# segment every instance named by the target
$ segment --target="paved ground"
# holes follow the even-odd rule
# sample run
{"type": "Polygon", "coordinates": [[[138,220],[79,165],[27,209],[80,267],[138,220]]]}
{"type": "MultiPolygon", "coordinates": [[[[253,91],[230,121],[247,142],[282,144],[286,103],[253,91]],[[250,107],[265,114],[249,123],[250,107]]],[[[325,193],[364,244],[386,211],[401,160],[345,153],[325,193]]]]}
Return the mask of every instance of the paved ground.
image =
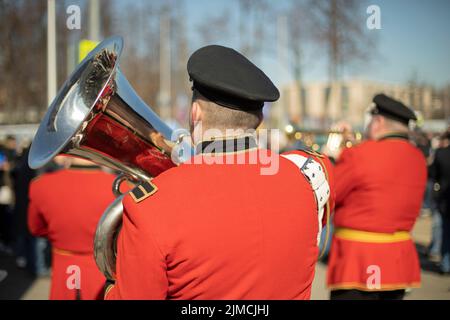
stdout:
{"type": "MultiPolygon", "coordinates": [[[[424,252],[425,246],[429,243],[430,239],[431,222],[430,218],[420,218],[413,233],[421,259],[422,267],[422,287],[419,289],[414,289],[407,295],[406,299],[441,299],[450,300],[450,277],[440,276],[437,271],[437,267],[425,259],[424,252]]],[[[11,259],[7,259],[0,257],[0,269],[6,269],[10,272],[2,282],[0,274],[0,299],[23,299],[28,300],[43,299],[47,299],[48,295],[50,282],[48,278],[33,279],[25,272],[14,267],[11,259]]],[[[322,264],[318,264],[316,270],[316,276],[313,284],[312,299],[325,300],[330,296],[325,286],[326,265],[322,264]]]]}
{"type": "MultiPolygon", "coordinates": [[[[422,271],[422,288],[414,289],[408,293],[405,299],[410,300],[450,300],[450,277],[444,277],[435,272],[427,271],[422,271]]],[[[319,300],[329,300],[329,291],[325,288],[326,270],[326,265],[322,264],[318,264],[316,268],[316,275],[312,291],[312,299],[319,300]]]]}

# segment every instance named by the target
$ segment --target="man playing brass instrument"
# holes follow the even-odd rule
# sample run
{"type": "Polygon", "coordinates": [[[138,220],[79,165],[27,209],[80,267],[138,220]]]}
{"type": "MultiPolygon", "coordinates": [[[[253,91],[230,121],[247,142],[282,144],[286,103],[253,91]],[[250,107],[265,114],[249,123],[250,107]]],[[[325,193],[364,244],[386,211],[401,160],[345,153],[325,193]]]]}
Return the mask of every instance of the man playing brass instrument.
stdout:
{"type": "Polygon", "coordinates": [[[426,184],[426,160],[420,151],[408,141],[408,122],[416,119],[414,112],[398,101],[381,94],[374,97],[373,101],[375,105],[371,111],[372,117],[368,127],[368,140],[355,147],[344,150],[338,160],[335,168],[336,182],[336,211],[334,217],[335,231],[330,253],[328,269],[328,285],[331,290],[331,299],[402,299],[406,288],[420,286],[420,266],[415,246],[410,236],[410,232],[420,211],[426,184]]]}
{"type": "Polygon", "coordinates": [[[267,76],[241,54],[229,48],[218,46],[208,46],[198,50],[189,59],[188,72],[193,83],[193,95],[190,116],[191,133],[196,147],[196,155],[188,162],[161,174],[150,182],[143,183],[124,198],[123,226],[118,237],[117,250],[116,278],[106,287],[105,298],[110,299],[309,299],[318,253],[318,237],[326,211],[330,209],[332,177],[326,174],[331,163],[324,157],[303,152],[294,152],[282,156],[258,148],[255,137],[247,131],[254,130],[261,124],[264,102],[278,100],[279,92],[267,76]],[[279,161],[278,171],[265,175],[261,173],[264,166],[260,158],[266,152],[272,161],[279,161]]]}

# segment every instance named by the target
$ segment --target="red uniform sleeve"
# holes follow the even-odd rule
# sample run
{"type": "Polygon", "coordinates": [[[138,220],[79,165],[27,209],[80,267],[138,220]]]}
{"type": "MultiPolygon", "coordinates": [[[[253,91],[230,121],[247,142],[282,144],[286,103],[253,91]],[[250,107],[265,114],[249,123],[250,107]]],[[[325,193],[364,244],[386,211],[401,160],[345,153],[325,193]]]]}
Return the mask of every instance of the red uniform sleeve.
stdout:
{"type": "Polygon", "coordinates": [[[38,205],[39,201],[39,197],[38,186],[36,185],[36,181],[33,181],[30,186],[29,196],[28,219],[28,227],[31,234],[35,236],[46,237],[48,233],[47,223],[38,205]]]}
{"type": "Polygon", "coordinates": [[[107,288],[105,292],[105,299],[110,300],[125,299],[123,300],[140,299],[159,300],[167,298],[168,282],[166,274],[166,268],[165,257],[159,248],[146,224],[139,220],[139,215],[141,216],[148,213],[139,212],[139,204],[135,204],[129,195],[124,198],[124,208],[123,225],[118,238],[116,268],[117,279],[114,286],[107,288]]]}
{"type": "Polygon", "coordinates": [[[354,149],[345,149],[342,153],[337,162],[334,169],[335,175],[336,206],[339,207],[340,205],[352,190],[355,188],[358,181],[358,168],[355,164],[355,154],[354,149]]]}

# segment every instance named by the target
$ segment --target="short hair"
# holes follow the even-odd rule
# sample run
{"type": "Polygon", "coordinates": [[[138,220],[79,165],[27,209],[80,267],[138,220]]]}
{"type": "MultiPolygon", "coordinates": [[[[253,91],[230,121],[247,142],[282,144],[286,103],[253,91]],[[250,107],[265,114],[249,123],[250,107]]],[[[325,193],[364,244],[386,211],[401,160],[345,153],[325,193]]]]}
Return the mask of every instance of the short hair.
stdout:
{"type": "Polygon", "coordinates": [[[403,123],[389,118],[382,115],[379,115],[385,119],[386,127],[388,130],[396,132],[405,132],[409,131],[409,126],[403,123]]]}
{"type": "Polygon", "coordinates": [[[217,129],[224,130],[229,129],[254,130],[260,125],[263,119],[263,115],[262,110],[251,111],[237,110],[221,106],[207,99],[196,90],[194,88],[192,98],[192,103],[199,100],[204,116],[202,126],[206,129],[217,129]]]}

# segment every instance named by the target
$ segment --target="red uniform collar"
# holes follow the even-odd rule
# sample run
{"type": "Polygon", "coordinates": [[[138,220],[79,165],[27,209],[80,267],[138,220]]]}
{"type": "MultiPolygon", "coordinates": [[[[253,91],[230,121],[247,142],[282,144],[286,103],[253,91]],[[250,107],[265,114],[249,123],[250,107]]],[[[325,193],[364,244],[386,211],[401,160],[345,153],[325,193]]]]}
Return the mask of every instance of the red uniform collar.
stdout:
{"type": "Polygon", "coordinates": [[[385,135],[381,137],[376,141],[381,141],[389,139],[400,139],[409,141],[409,135],[406,133],[393,133],[385,135]]]}
{"type": "Polygon", "coordinates": [[[217,138],[212,140],[202,141],[196,145],[196,154],[229,154],[256,149],[258,148],[256,140],[253,136],[243,136],[241,137],[229,137],[217,138]]]}

